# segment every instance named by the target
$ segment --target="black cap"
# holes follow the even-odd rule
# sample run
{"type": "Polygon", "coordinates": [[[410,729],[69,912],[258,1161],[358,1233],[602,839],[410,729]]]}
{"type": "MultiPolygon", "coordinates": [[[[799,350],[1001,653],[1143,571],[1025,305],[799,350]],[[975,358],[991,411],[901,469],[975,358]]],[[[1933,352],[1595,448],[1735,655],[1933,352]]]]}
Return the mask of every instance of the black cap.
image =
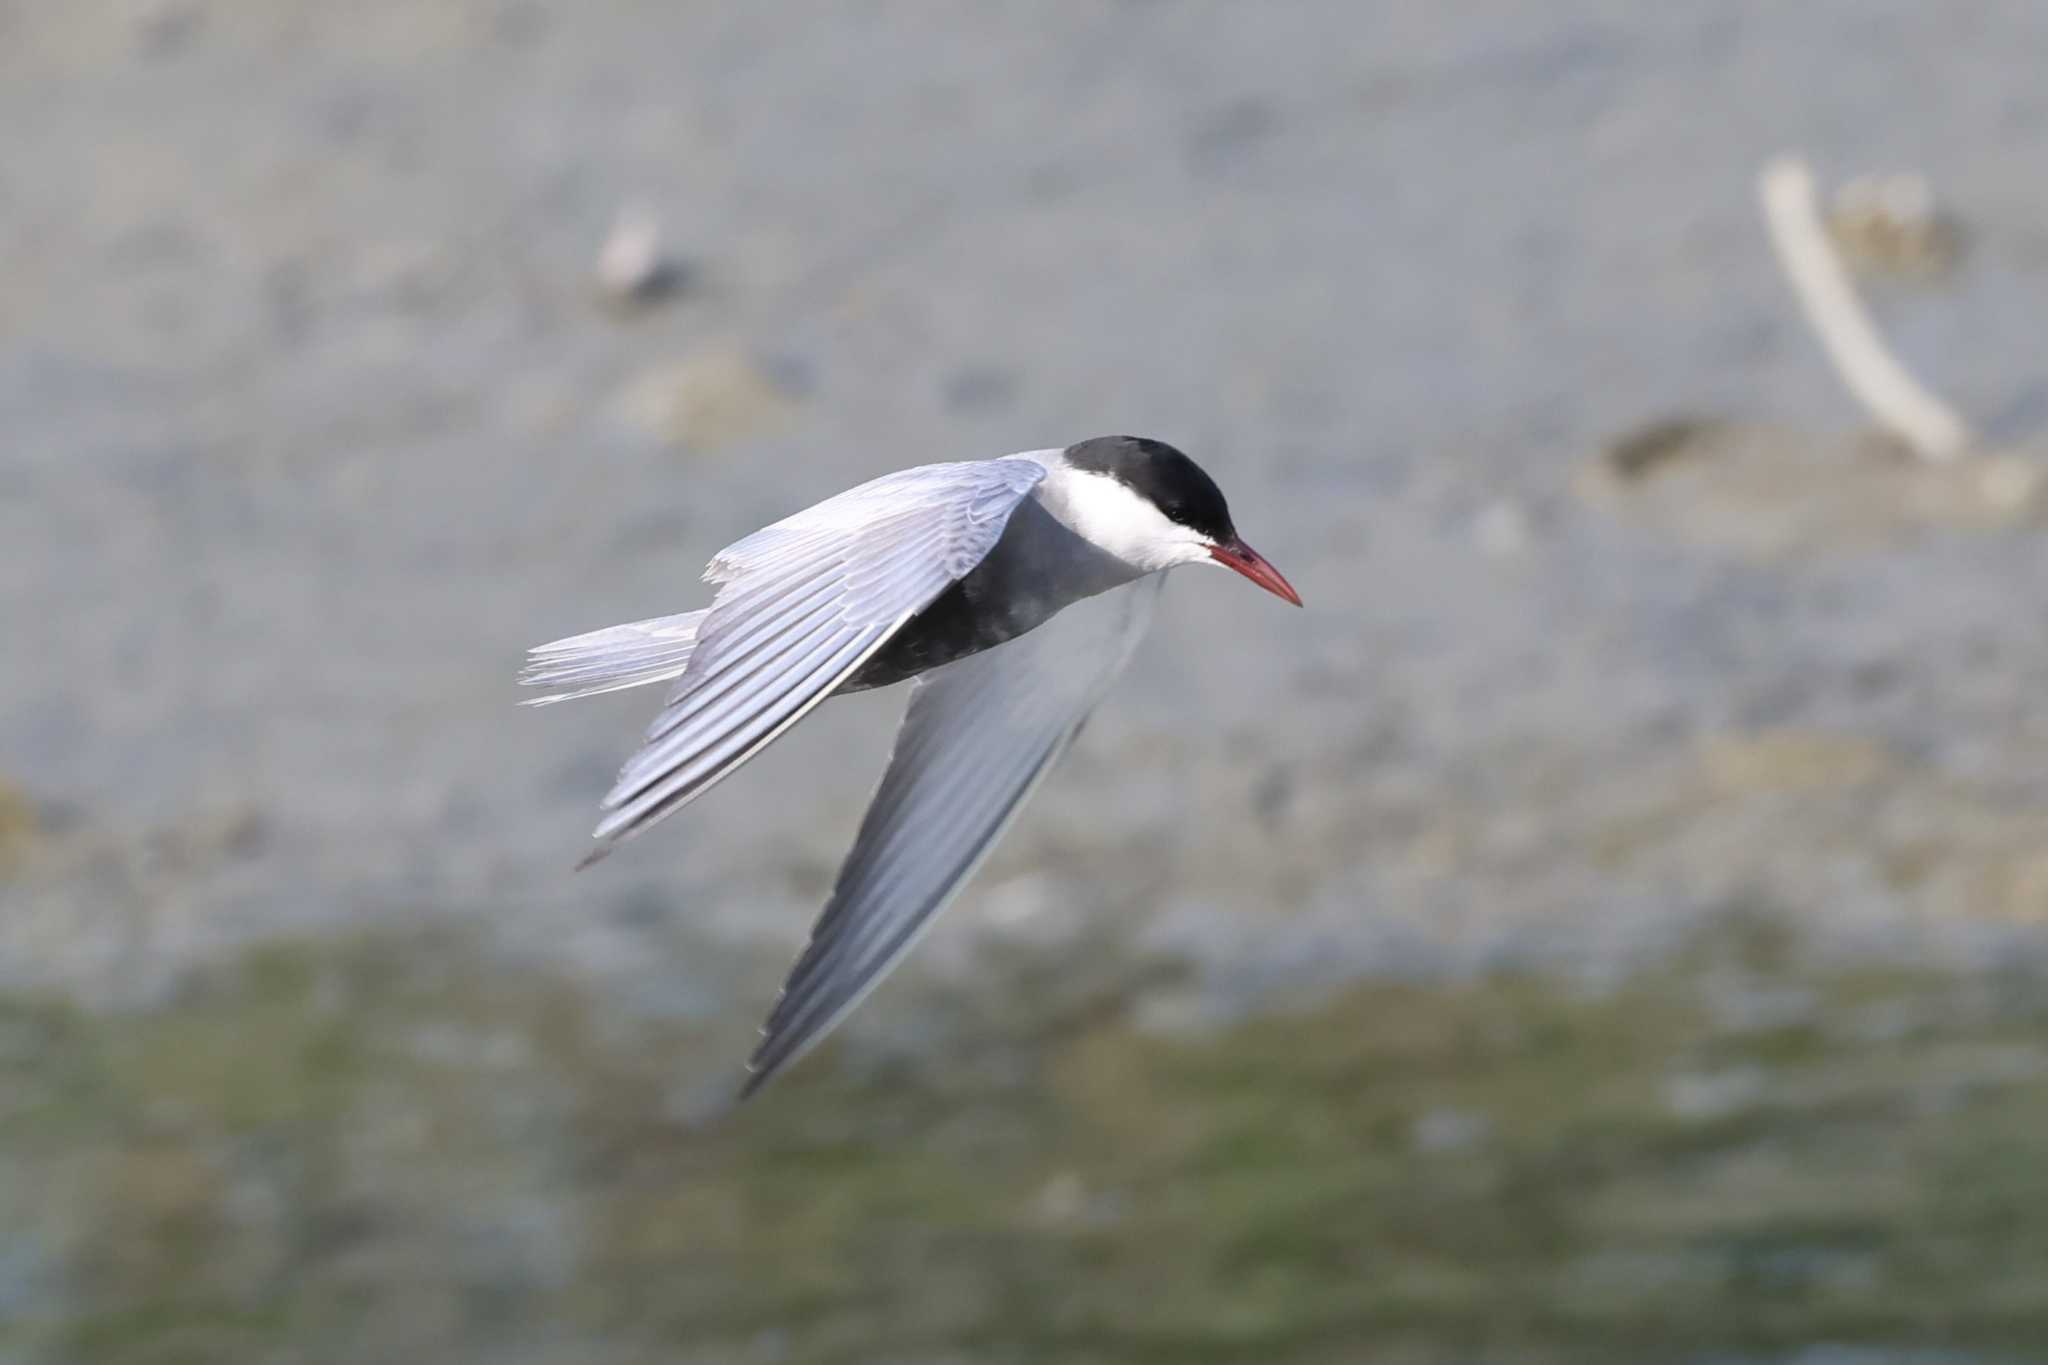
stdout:
{"type": "Polygon", "coordinates": [[[1225,498],[1213,480],[1188,456],[1166,443],[1146,438],[1119,435],[1091,438],[1066,448],[1065,457],[1072,467],[1108,475],[1156,505],[1171,521],[1191,528],[1214,542],[1228,544],[1237,538],[1225,498]]]}

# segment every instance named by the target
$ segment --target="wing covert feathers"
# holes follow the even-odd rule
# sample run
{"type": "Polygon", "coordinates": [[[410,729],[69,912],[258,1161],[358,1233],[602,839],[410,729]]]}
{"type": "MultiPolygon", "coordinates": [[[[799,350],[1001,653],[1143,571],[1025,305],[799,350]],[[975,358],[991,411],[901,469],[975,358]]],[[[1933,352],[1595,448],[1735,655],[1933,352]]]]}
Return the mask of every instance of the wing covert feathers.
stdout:
{"type": "Polygon", "coordinates": [[[1015,507],[1046,474],[1034,459],[1006,459],[906,469],[849,490],[739,540],[713,558],[705,577],[720,587],[698,626],[685,667],[645,739],[605,797],[594,837],[605,843],[587,862],[700,797],[781,735],[855,673],[899,628],[993,549],[1015,507]]]}

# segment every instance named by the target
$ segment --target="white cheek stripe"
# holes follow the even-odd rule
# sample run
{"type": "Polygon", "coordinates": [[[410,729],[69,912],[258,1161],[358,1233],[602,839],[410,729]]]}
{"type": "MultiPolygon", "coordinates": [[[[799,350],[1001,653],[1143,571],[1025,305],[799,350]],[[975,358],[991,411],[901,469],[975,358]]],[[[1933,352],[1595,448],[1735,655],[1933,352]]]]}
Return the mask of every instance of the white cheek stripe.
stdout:
{"type": "Polygon", "coordinates": [[[1170,520],[1155,505],[1109,475],[1068,468],[1055,468],[1036,492],[1040,501],[1054,517],[1080,536],[1145,573],[1208,558],[1208,541],[1195,531],[1170,520]]]}

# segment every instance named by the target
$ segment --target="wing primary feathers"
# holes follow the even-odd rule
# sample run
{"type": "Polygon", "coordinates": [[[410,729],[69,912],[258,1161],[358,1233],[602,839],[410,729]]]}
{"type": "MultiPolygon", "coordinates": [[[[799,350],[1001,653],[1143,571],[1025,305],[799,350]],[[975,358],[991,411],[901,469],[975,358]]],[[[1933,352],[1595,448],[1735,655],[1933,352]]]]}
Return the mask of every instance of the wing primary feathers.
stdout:
{"type": "Polygon", "coordinates": [[[639,751],[628,759],[606,798],[595,836],[609,847],[679,810],[758,753],[839,686],[907,621],[989,553],[1016,507],[1046,475],[1046,466],[1035,457],[1008,457],[993,461],[926,466],[875,479],[734,542],[713,558],[704,576],[720,587],[712,606],[696,625],[691,651],[639,751]]]}
{"type": "Polygon", "coordinates": [[[1033,632],[918,678],[893,753],[832,893],[767,1019],[741,1094],[751,1095],[822,1040],[888,973],[976,871],[1085,722],[1094,705],[1122,668],[1149,621],[1161,574],[1070,606],[1033,632]]]}
{"type": "Polygon", "coordinates": [[[601,804],[608,809],[624,803],[685,759],[692,749],[701,745],[704,732],[729,700],[743,703],[791,677],[820,641],[828,645],[845,637],[829,613],[793,624],[789,635],[768,644],[751,661],[751,667],[694,687],[668,709],[675,714],[665,733],[652,741],[625,765],[601,804]]]}
{"type": "Polygon", "coordinates": [[[692,780],[689,785],[677,787],[651,803],[644,796],[633,808],[620,810],[602,821],[595,836],[616,844],[634,836],[710,790],[779,737],[829,696],[832,690],[886,642],[891,630],[883,630],[848,660],[831,679],[770,725],[758,727],[744,748],[727,754],[692,780]]]}
{"type": "MultiPolygon", "coordinates": [[[[818,1004],[835,994],[829,985],[813,992],[809,986],[828,970],[836,976],[867,977],[860,965],[895,958],[907,937],[923,924],[923,916],[906,916],[903,925],[879,917],[819,944],[820,952],[806,954],[792,973],[766,1025],[771,1032],[802,1033],[806,1017],[816,1017],[818,1004]],[[882,952],[872,951],[880,942],[882,952]]],[[[964,880],[968,871],[999,837],[1007,810],[1021,808],[1023,797],[1064,744],[1056,741],[1025,763],[987,775],[986,780],[1000,795],[1006,788],[1017,793],[1008,807],[987,800],[959,809],[955,824],[975,831],[958,861],[938,879],[948,885],[964,880]]],[[[889,856],[867,874],[863,904],[888,904],[921,869],[905,863],[894,847],[889,856]]],[[[924,833],[943,836],[948,832],[935,829],[924,833]]]]}
{"type": "MultiPolygon", "coordinates": [[[[677,736],[685,741],[662,766],[614,799],[606,798],[612,812],[598,827],[598,838],[641,819],[648,810],[700,785],[702,778],[732,764],[734,755],[743,751],[750,757],[759,733],[823,700],[830,687],[781,686],[778,679],[769,679],[770,689],[758,695],[737,697],[732,708],[703,717],[704,723],[677,736]]],[[[786,670],[792,674],[840,676],[875,644],[873,630],[850,641],[824,631],[806,642],[806,651],[786,670]]]]}
{"type": "Polygon", "coordinates": [[[841,978],[835,975],[822,981],[801,1012],[773,1025],[747,1065],[749,1073],[742,1087],[741,1098],[749,1098],[777,1074],[813,1048],[878,986],[888,971],[935,922],[937,912],[985,860],[1057,755],[1052,751],[1033,767],[1012,803],[965,858],[943,873],[947,888],[942,898],[923,906],[920,913],[896,932],[886,951],[856,965],[841,978]]]}

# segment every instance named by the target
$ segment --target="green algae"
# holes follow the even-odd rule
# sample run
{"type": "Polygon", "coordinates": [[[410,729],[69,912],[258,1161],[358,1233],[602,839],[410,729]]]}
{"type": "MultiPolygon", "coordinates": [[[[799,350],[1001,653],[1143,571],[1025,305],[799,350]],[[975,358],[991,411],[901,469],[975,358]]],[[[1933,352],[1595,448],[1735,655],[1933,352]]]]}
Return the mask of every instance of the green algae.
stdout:
{"type": "Polygon", "coordinates": [[[955,1027],[922,1063],[851,1067],[829,1050],[746,1108],[715,1118],[697,1097],[731,1063],[732,1031],[623,1014],[605,999],[443,938],[300,944],[260,950],[147,1012],[98,1016],[33,998],[0,1002],[0,1207],[16,1232],[0,1273],[0,1354],[91,1362],[440,1360],[1709,1361],[1786,1359],[1819,1342],[1981,1361],[2035,1359],[2048,1330],[2048,1017],[2037,982],[1889,969],[1805,970],[1781,941],[1724,936],[1611,990],[1520,976],[1447,984],[1367,984],[1326,1002],[1185,1039],[1143,1035],[1118,1004],[955,1027]]]}

